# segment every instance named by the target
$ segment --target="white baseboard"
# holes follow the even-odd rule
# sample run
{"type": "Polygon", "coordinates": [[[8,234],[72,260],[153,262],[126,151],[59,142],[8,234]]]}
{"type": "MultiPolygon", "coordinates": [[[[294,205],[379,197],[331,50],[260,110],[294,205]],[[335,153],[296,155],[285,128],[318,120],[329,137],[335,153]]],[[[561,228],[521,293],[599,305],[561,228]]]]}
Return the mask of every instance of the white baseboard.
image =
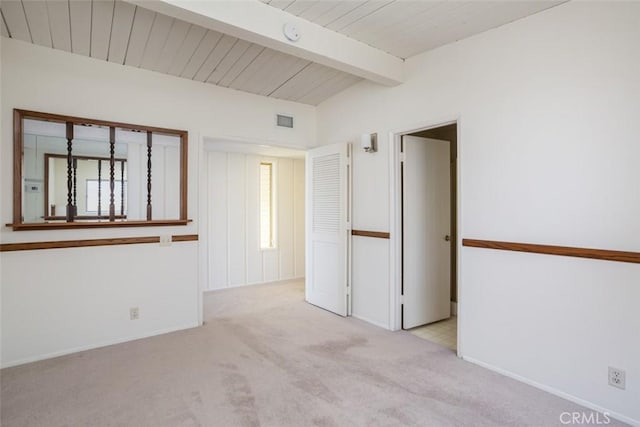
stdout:
{"type": "Polygon", "coordinates": [[[453,302],[453,300],[450,304],[451,315],[453,316],[457,316],[458,311],[457,310],[457,302],[453,302]]]}
{"type": "Polygon", "coordinates": [[[287,283],[296,281],[300,281],[305,279],[304,275],[303,277],[298,277],[294,278],[271,281],[263,282],[255,282],[244,284],[228,285],[230,286],[225,287],[210,289],[204,289],[203,292],[204,293],[221,291],[243,287],[251,286],[270,285],[274,285],[287,283]]]}
{"type": "Polygon", "coordinates": [[[503,369],[470,357],[462,356],[462,359],[466,361],[503,375],[544,391],[562,398],[585,407],[602,413],[607,413],[610,417],[629,424],[633,426],[640,427],[640,421],[631,418],[598,405],[592,402],[588,401],[546,385],[537,382],[509,371],[503,369]]]}
{"type": "Polygon", "coordinates": [[[194,328],[200,326],[198,323],[185,326],[154,331],[150,333],[131,336],[126,338],[107,341],[102,342],[53,352],[41,355],[10,361],[6,363],[3,362],[1,367],[2,369],[25,364],[53,358],[67,355],[75,353],[123,343],[173,332],[194,328]]]}
{"type": "Polygon", "coordinates": [[[384,324],[380,322],[372,320],[354,313],[352,313],[350,317],[352,317],[363,321],[371,324],[378,327],[388,330],[390,330],[390,328],[388,324],[384,324]]]}

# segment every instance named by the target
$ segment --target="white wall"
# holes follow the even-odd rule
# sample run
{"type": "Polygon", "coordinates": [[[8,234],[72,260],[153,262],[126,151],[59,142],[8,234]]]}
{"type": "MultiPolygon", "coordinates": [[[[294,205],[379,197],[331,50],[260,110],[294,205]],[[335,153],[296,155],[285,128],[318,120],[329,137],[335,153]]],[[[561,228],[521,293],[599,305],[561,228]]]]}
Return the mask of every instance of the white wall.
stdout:
{"type": "MultiPolygon", "coordinates": [[[[353,236],[351,249],[352,253],[352,264],[353,268],[352,275],[352,316],[384,328],[389,328],[390,305],[389,300],[389,265],[388,261],[389,253],[389,240],[387,239],[353,236]]],[[[369,231],[380,231],[376,230],[365,229],[369,231]]]]}
{"type": "MultiPolygon", "coordinates": [[[[206,222],[202,220],[201,163],[203,159],[202,140],[205,136],[256,141],[266,144],[302,147],[315,144],[315,107],[275,100],[62,52],[2,37],[0,42],[1,56],[1,121],[0,168],[2,175],[0,186],[0,238],[3,243],[199,233],[206,222]],[[12,221],[12,108],[17,108],[187,130],[189,134],[189,167],[188,216],[194,221],[187,226],[108,229],[100,230],[14,231],[3,225],[12,221]],[[275,128],[275,113],[287,112],[295,116],[296,129],[275,128]]],[[[2,367],[72,351],[198,325],[200,306],[199,286],[207,281],[202,246],[206,244],[206,236],[201,236],[201,242],[174,243],[170,248],[147,245],[0,253],[2,301],[2,367]],[[131,306],[139,306],[141,318],[134,322],[128,320],[131,306]],[[95,271],[104,271],[107,266],[117,271],[112,277],[95,276],[95,271]]]]}
{"type": "Polygon", "coordinates": [[[268,158],[251,154],[219,152],[208,152],[208,161],[209,229],[208,276],[208,289],[216,289],[304,277],[304,160],[284,158],[268,158]],[[259,221],[259,165],[262,160],[272,161],[274,165],[274,177],[276,229],[276,249],[260,250],[259,221]]]}
{"type": "MultiPolygon", "coordinates": [[[[571,2],[530,17],[408,60],[406,83],[392,89],[362,82],[318,106],[319,140],[322,144],[356,140],[362,132],[378,132],[380,148],[373,156],[354,150],[354,229],[389,231],[389,133],[459,118],[461,213],[460,237],[635,251],[640,250],[640,169],[637,164],[640,157],[640,57],[638,53],[640,3],[571,2]]],[[[460,333],[464,357],[606,409],[640,423],[640,309],[640,265],[464,248],[460,255],[460,333]],[[607,386],[607,365],[627,369],[627,390],[623,391],[607,386]]],[[[371,308],[361,316],[389,325],[389,308],[379,302],[390,300],[390,277],[382,275],[390,265],[390,247],[375,239],[360,238],[354,241],[354,314],[357,294],[370,295],[362,306],[371,308]]]]}

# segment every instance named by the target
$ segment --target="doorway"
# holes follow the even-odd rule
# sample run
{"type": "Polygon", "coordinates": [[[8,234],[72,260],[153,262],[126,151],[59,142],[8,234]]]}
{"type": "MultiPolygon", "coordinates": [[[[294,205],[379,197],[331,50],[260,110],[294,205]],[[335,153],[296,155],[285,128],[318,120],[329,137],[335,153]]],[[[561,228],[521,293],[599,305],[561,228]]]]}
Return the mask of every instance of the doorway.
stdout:
{"type": "Polygon", "coordinates": [[[400,209],[400,302],[400,327],[420,337],[452,349],[457,350],[457,143],[457,122],[444,125],[410,132],[399,135],[400,209]]]}
{"type": "Polygon", "coordinates": [[[203,291],[216,291],[236,287],[289,281],[302,282],[305,276],[305,159],[305,151],[295,149],[241,141],[208,138],[204,140],[204,154],[201,168],[203,180],[201,184],[201,237],[202,263],[204,271],[203,291]]]}

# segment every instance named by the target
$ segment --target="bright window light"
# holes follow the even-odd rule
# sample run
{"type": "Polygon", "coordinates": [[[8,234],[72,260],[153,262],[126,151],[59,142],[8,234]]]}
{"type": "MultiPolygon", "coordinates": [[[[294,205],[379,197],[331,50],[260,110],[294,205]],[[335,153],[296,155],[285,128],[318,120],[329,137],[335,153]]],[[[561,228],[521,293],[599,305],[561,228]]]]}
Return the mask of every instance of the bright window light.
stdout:
{"type": "Polygon", "coordinates": [[[270,249],[275,248],[274,194],[273,187],[273,163],[267,162],[260,162],[260,187],[259,191],[260,197],[260,249],[270,249]]]}

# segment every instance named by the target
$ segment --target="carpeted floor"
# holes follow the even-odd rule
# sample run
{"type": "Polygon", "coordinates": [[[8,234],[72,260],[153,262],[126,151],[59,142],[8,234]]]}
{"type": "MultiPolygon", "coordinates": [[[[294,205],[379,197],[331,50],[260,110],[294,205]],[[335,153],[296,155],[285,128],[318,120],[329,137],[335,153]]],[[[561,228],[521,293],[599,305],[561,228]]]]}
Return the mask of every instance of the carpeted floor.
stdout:
{"type": "Polygon", "coordinates": [[[481,426],[485,425],[536,426],[561,425],[560,414],[566,411],[590,411],[564,400],[458,359],[451,350],[426,341],[407,332],[389,332],[352,318],[345,319],[305,303],[302,283],[289,283],[248,287],[209,293],[205,297],[205,323],[203,327],[84,352],[3,370],[1,374],[1,426],[278,426],[481,426]]]}

